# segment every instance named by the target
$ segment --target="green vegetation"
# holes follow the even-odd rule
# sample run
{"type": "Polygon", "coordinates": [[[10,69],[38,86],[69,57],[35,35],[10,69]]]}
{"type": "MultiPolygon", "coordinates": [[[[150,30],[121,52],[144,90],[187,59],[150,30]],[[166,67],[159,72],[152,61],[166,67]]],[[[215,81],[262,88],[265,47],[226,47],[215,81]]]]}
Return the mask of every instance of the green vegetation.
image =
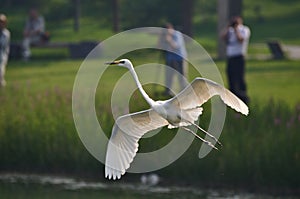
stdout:
{"type": "Polygon", "coordinates": [[[207,183],[224,185],[231,186],[263,189],[267,187],[280,188],[288,187],[292,189],[299,187],[299,176],[296,171],[300,168],[299,159],[299,152],[300,148],[297,144],[299,137],[298,131],[300,126],[299,115],[299,108],[290,109],[283,104],[277,104],[271,101],[266,105],[262,105],[254,104],[250,107],[251,115],[245,119],[232,112],[228,114],[221,138],[224,144],[220,152],[213,152],[203,159],[199,160],[194,159],[197,155],[199,151],[199,143],[195,142],[189,151],[176,163],[165,169],[166,176],[177,176],[182,176],[179,179],[190,181],[196,180],[204,185],[207,183]]]}
{"type": "MultiPolygon", "coordinates": [[[[222,185],[255,188],[264,187],[297,189],[300,185],[300,150],[299,146],[300,134],[300,94],[299,90],[300,80],[300,61],[284,60],[280,61],[270,60],[254,60],[256,54],[269,54],[268,49],[260,44],[271,38],[277,38],[285,43],[300,45],[300,38],[298,34],[299,24],[299,1],[291,0],[282,2],[269,0],[258,2],[247,0],[245,4],[245,21],[252,29],[252,35],[250,47],[250,59],[247,63],[247,79],[251,101],[249,117],[240,116],[229,110],[223,131],[220,139],[224,145],[219,152],[213,151],[204,159],[198,159],[198,154],[201,143],[197,140],[179,160],[158,172],[167,182],[185,183],[217,186],[222,185]],[[260,6],[263,21],[258,21],[257,16],[254,11],[256,6],[260,6]]],[[[9,171],[74,174],[82,176],[95,176],[103,179],[103,166],[88,153],[82,144],[76,132],[72,118],[71,101],[73,83],[78,69],[82,60],[66,60],[67,53],[64,49],[60,50],[49,50],[33,49],[33,60],[29,62],[10,60],[8,65],[6,77],[8,84],[5,89],[0,89],[0,171],[9,171]]],[[[73,23],[68,13],[66,19],[62,20],[63,14],[57,15],[48,11],[47,29],[51,32],[52,41],[64,41],[103,40],[114,34],[103,21],[108,18],[102,18],[95,13],[89,13],[83,12],[80,32],[73,33],[73,23]],[[102,19],[97,21],[97,17],[102,19]]],[[[99,120],[109,136],[114,121],[109,106],[111,89],[125,70],[118,68],[112,68],[107,71],[99,83],[103,85],[98,91],[96,97],[96,109],[99,120]]],[[[216,16],[213,8],[208,1],[204,1],[207,9],[197,8],[206,12],[198,12],[194,18],[195,24],[195,37],[213,56],[216,51],[216,16]]],[[[20,40],[26,10],[22,8],[11,8],[3,11],[9,14],[9,27],[12,31],[12,37],[14,41],[20,40]]],[[[150,151],[155,147],[159,148],[173,136],[167,128],[161,133],[150,139],[142,139],[140,151],[150,151]],[[152,145],[157,142],[157,146],[152,145]]],[[[137,92],[131,100],[131,111],[140,110],[148,106],[137,92]]],[[[151,63],[158,57],[155,53],[151,53],[146,56],[137,53],[134,62],[138,64],[143,62],[142,57],[151,63]]],[[[205,112],[201,120],[201,126],[206,127],[209,122],[209,108],[205,108],[205,112]]],[[[224,61],[215,61],[226,83],[224,61]]],[[[134,179],[137,175],[127,174],[124,179],[134,179]]],[[[154,92],[149,86],[146,90],[154,97],[154,92]]],[[[190,80],[197,74],[190,70],[190,80]]]]}
{"type": "MultiPolygon", "coordinates": [[[[299,61],[284,61],[278,62],[250,61],[247,75],[249,84],[249,90],[252,100],[249,117],[240,116],[229,110],[223,131],[220,138],[224,145],[219,152],[214,151],[205,158],[200,160],[197,155],[201,144],[197,139],[183,157],[168,167],[157,172],[168,181],[175,180],[179,182],[192,182],[198,184],[225,184],[241,186],[278,186],[294,188],[298,186],[300,177],[296,171],[300,169],[299,160],[299,150],[300,109],[297,103],[300,98],[299,93],[294,90],[300,82],[299,78],[294,78],[299,72],[299,61]]],[[[1,155],[0,166],[1,171],[44,172],[62,173],[102,177],[103,173],[103,165],[96,161],[84,148],[78,137],[73,123],[71,105],[71,93],[73,82],[81,61],[65,61],[53,62],[34,61],[27,63],[11,61],[7,76],[8,86],[0,91],[0,102],[2,106],[0,113],[0,151],[1,155]]],[[[109,107],[110,86],[125,72],[119,68],[110,68],[100,81],[106,83],[101,90],[102,94],[97,92],[96,103],[96,109],[99,113],[99,119],[108,135],[114,122],[109,107]]],[[[159,135],[141,141],[141,151],[149,151],[162,146],[171,138],[170,130],[165,129],[159,135]]],[[[140,110],[146,106],[139,94],[130,102],[135,104],[134,110],[140,110]]],[[[200,124],[205,127],[209,121],[209,107],[205,107],[205,111],[200,124]]],[[[224,72],[224,62],[217,62],[220,70],[224,72]]],[[[154,96],[151,89],[147,89],[151,96],[154,96]]],[[[136,175],[126,174],[129,178],[136,175]]]]}
{"type": "MultiPolygon", "coordinates": [[[[62,0],[53,0],[49,1],[41,0],[27,0],[27,4],[20,0],[3,0],[11,4],[6,3],[0,11],[7,14],[9,19],[9,28],[12,32],[12,40],[17,41],[22,39],[22,29],[24,25],[24,18],[27,14],[28,8],[31,4],[39,6],[40,10],[45,16],[47,29],[50,31],[53,41],[70,41],[93,40],[102,40],[112,35],[112,12],[111,1],[105,1],[97,2],[90,0],[81,3],[81,9],[80,32],[73,32],[73,16],[74,8],[72,4],[62,0]]],[[[276,0],[277,1],[268,0],[257,2],[259,1],[243,0],[244,8],[243,13],[245,23],[249,25],[252,29],[252,33],[251,42],[255,43],[260,42],[264,42],[269,39],[275,38],[280,40],[285,43],[294,44],[300,44],[300,40],[298,34],[299,25],[298,20],[300,16],[299,12],[300,4],[297,0],[282,1],[276,0]]],[[[171,1],[172,9],[169,9],[169,5],[167,1],[163,5],[157,0],[138,1],[133,3],[129,0],[121,0],[120,22],[121,28],[149,26],[162,26],[162,21],[169,20],[174,21],[178,26],[181,19],[178,16],[180,8],[180,1],[171,1]]],[[[207,48],[211,48],[216,47],[216,40],[217,34],[216,29],[217,25],[216,8],[216,0],[196,0],[194,8],[194,34],[196,39],[200,41],[207,48]]]]}

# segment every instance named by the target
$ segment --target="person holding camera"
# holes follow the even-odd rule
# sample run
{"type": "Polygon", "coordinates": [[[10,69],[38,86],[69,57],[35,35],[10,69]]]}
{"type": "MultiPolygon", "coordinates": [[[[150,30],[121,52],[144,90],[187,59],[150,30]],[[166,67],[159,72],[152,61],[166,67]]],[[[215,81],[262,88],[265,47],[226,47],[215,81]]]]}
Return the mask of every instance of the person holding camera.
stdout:
{"type": "Polygon", "coordinates": [[[240,16],[236,16],[231,19],[229,24],[226,28],[221,35],[223,39],[226,43],[227,67],[227,74],[229,85],[229,89],[242,100],[247,104],[249,103],[249,98],[247,94],[247,88],[245,78],[245,57],[247,53],[248,45],[251,32],[250,31],[249,27],[243,24],[243,20],[240,16]]]}

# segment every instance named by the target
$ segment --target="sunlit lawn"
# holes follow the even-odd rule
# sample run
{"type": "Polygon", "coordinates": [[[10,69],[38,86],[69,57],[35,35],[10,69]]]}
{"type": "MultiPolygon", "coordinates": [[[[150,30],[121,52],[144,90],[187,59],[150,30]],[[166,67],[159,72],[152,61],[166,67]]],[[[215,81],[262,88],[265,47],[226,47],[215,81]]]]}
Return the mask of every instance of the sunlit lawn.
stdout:
{"type": "MultiPolygon", "coordinates": [[[[294,105],[300,101],[300,94],[299,90],[300,86],[300,61],[291,61],[287,60],[279,61],[264,60],[266,61],[250,60],[247,63],[247,69],[246,76],[249,94],[252,100],[267,104],[270,99],[286,102],[287,104],[294,105]]],[[[14,61],[10,61],[8,65],[6,77],[8,85],[5,89],[9,91],[12,86],[17,85],[31,92],[38,92],[50,88],[58,87],[70,92],[72,89],[74,80],[77,72],[83,60],[34,60],[30,62],[14,61]]],[[[107,70],[104,81],[108,84],[110,80],[114,81],[127,71],[119,68],[107,70]]],[[[225,61],[217,61],[216,63],[223,77],[224,81],[226,85],[227,79],[225,73],[225,61]]],[[[138,63],[141,58],[137,57],[134,61],[138,63]]],[[[193,71],[191,68],[190,72],[190,76],[193,77],[193,71]]],[[[148,62],[152,62],[151,57],[148,62]]],[[[99,66],[104,63],[99,63],[99,66]]]]}
{"type": "MultiPolygon", "coordinates": [[[[277,101],[281,101],[293,106],[294,105],[300,102],[300,81],[299,77],[300,73],[300,61],[273,61],[269,60],[264,61],[250,60],[247,63],[246,79],[247,81],[248,89],[251,100],[256,101],[262,103],[268,103],[270,99],[277,101]]],[[[222,72],[225,80],[226,78],[224,73],[225,69],[225,64],[222,62],[218,62],[217,64],[222,72]]]]}

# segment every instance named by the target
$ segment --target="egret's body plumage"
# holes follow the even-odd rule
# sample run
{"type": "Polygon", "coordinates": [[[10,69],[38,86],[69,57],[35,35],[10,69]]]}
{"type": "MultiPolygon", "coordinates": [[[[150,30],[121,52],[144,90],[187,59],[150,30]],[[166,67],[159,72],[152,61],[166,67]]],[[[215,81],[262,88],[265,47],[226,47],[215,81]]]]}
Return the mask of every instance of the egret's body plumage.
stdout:
{"type": "Polygon", "coordinates": [[[218,84],[210,80],[203,78],[197,78],[193,80],[194,81],[173,98],[163,101],[155,101],[151,99],[143,89],[141,84],[131,62],[127,59],[122,59],[122,60],[109,63],[125,67],[130,71],[137,85],[139,90],[151,108],[146,110],[121,116],[116,120],[107,148],[105,167],[105,177],[115,179],[119,179],[129,167],[138,150],[138,141],[144,134],[152,130],[168,125],[168,128],[176,128],[181,127],[190,132],[207,144],[216,149],[210,142],[205,140],[189,129],[185,126],[193,125],[208,135],[219,143],[217,139],[194,123],[197,121],[203,110],[200,106],[215,95],[219,95],[224,102],[226,104],[238,112],[247,115],[249,111],[247,105],[245,104],[230,91],[218,84]]]}

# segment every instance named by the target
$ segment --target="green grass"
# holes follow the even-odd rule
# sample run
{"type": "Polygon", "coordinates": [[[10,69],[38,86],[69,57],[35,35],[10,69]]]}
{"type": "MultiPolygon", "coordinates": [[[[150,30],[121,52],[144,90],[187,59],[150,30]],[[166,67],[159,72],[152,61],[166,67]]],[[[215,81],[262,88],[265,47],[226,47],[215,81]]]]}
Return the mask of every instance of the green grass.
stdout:
{"type": "MultiPolygon", "coordinates": [[[[248,60],[247,65],[246,78],[250,97],[261,103],[267,103],[269,99],[273,99],[276,101],[282,101],[292,106],[294,106],[300,102],[300,93],[296,91],[299,89],[300,81],[298,77],[300,73],[300,61],[294,61],[288,60],[278,61],[266,60],[268,61],[248,60]]],[[[27,85],[28,92],[33,92],[42,91],[51,88],[57,88],[71,91],[76,74],[81,64],[81,60],[67,61],[40,61],[39,60],[32,62],[15,62],[13,61],[9,63],[7,75],[8,88],[27,85]]],[[[104,76],[103,83],[104,83],[109,79],[116,81],[125,71],[121,69],[109,69],[107,75],[104,76]]],[[[222,75],[225,85],[227,82],[227,78],[225,72],[225,62],[221,61],[217,61],[216,63],[222,75]]],[[[135,58],[135,64],[141,64],[145,62],[135,58]]],[[[194,72],[191,68],[190,77],[191,75],[190,82],[194,77],[194,72]]],[[[148,57],[149,62],[152,56],[148,57]]]]}
{"type": "MultiPolygon", "coordinates": [[[[299,61],[262,61],[248,60],[247,79],[251,98],[250,113],[249,117],[239,117],[232,111],[228,112],[223,132],[220,138],[224,145],[219,152],[213,151],[206,158],[199,160],[197,155],[201,142],[197,140],[179,160],[158,172],[169,182],[193,182],[197,184],[226,185],[248,187],[285,187],[296,188],[299,184],[300,177],[297,173],[300,167],[299,162],[299,144],[300,114],[299,105],[300,95],[297,89],[300,82],[299,77],[299,61]]],[[[11,61],[7,71],[7,87],[0,90],[0,102],[2,106],[0,113],[0,167],[1,171],[40,172],[66,173],[80,175],[91,175],[103,178],[103,165],[96,161],[84,148],[76,132],[72,117],[71,102],[72,88],[76,73],[81,63],[81,60],[57,61],[45,61],[37,60],[28,63],[11,61]]],[[[117,67],[108,69],[100,82],[96,97],[96,108],[99,119],[104,130],[109,135],[114,121],[109,107],[111,91],[115,83],[126,70],[117,67]]],[[[165,129],[159,135],[141,141],[141,151],[150,151],[165,145],[172,137],[169,130],[165,129]]],[[[131,99],[131,111],[136,111],[148,107],[138,92],[137,92],[131,99]]],[[[205,105],[205,112],[201,120],[201,126],[206,127],[209,121],[210,111],[207,105],[205,105]]],[[[216,63],[225,79],[225,63],[220,61],[216,63]]],[[[154,97],[152,86],[145,88],[150,95],[154,97]]],[[[136,178],[134,174],[126,174],[125,179],[136,178]]],[[[136,64],[145,62],[140,59],[135,59],[136,64]]],[[[189,76],[194,77],[192,68],[189,76]]]]}
{"type": "Polygon", "coordinates": [[[300,96],[298,95],[299,85],[299,77],[298,79],[299,71],[299,63],[291,61],[282,62],[270,61],[258,63],[254,61],[250,61],[248,64],[249,66],[247,80],[249,83],[249,93],[254,99],[257,98],[261,103],[265,103],[269,98],[276,100],[284,102],[284,100],[287,104],[292,105],[299,103],[300,96]]]}
{"type": "Polygon", "coordinates": [[[46,61],[42,60],[38,60],[30,62],[15,61],[11,61],[8,66],[7,79],[8,83],[9,81],[8,88],[16,86],[21,86],[23,91],[24,86],[28,92],[37,93],[38,91],[42,91],[56,87],[57,87],[71,91],[76,74],[81,64],[81,61],[67,61],[59,60],[61,61],[49,60],[46,61]]]}
{"type": "MultiPolygon", "coordinates": [[[[188,183],[207,185],[221,185],[251,187],[272,187],[276,189],[282,187],[296,189],[300,187],[299,164],[300,151],[299,146],[300,112],[299,108],[300,98],[299,86],[300,82],[300,61],[284,60],[280,61],[270,60],[255,60],[256,55],[263,54],[270,54],[266,46],[261,43],[271,38],[276,38],[285,43],[292,44],[300,44],[300,38],[298,34],[299,24],[299,2],[291,0],[286,3],[279,1],[267,1],[255,2],[250,0],[245,2],[245,22],[252,28],[252,36],[249,48],[246,77],[249,94],[251,98],[250,113],[249,117],[239,117],[229,110],[221,137],[224,147],[218,152],[212,152],[206,158],[199,160],[197,156],[201,142],[195,141],[188,151],[176,162],[158,172],[167,182],[188,183]],[[258,4],[262,7],[263,22],[258,22],[252,9],[258,4]]],[[[71,106],[72,89],[76,74],[83,60],[67,60],[67,50],[49,50],[33,49],[33,60],[29,62],[10,60],[7,69],[6,79],[8,83],[7,87],[0,90],[0,170],[4,171],[69,173],[69,174],[97,176],[102,179],[103,175],[103,165],[96,161],[86,150],[79,139],[73,122],[71,106]]],[[[64,41],[103,40],[114,34],[105,27],[88,18],[82,18],[82,27],[79,33],[74,33],[72,29],[72,21],[67,20],[56,23],[50,20],[46,23],[52,35],[52,41],[64,41]]],[[[109,107],[111,91],[115,83],[126,71],[119,68],[110,68],[101,79],[97,90],[95,108],[100,121],[104,126],[105,131],[109,135],[114,121],[109,107]]],[[[195,38],[214,56],[216,51],[216,15],[209,15],[205,20],[198,16],[195,26],[195,38]]],[[[156,145],[154,147],[152,139],[141,140],[141,151],[146,151],[163,145],[171,138],[169,131],[165,128],[161,134],[154,137],[156,145]]],[[[21,39],[22,13],[17,10],[10,17],[10,25],[14,42],[21,39]]],[[[128,55],[137,64],[153,62],[158,56],[154,53],[142,53],[137,52],[128,55]]],[[[137,111],[148,107],[137,91],[130,100],[130,111],[137,111]]],[[[226,86],[225,61],[216,61],[226,86]]],[[[210,111],[205,105],[205,113],[202,117],[201,126],[208,126],[210,111]]],[[[191,81],[198,74],[191,68],[189,76],[191,81]]],[[[155,96],[150,85],[146,89],[151,97],[155,96]]],[[[137,175],[127,174],[125,178],[134,179],[137,175]]]]}
{"type": "MultiPolygon", "coordinates": [[[[299,61],[291,61],[287,60],[283,61],[275,61],[269,60],[265,61],[249,60],[247,63],[246,79],[249,93],[250,97],[259,103],[264,104],[268,103],[268,100],[273,99],[278,102],[284,102],[290,106],[294,106],[299,103],[300,99],[299,89],[299,85],[300,81],[298,77],[300,73],[300,65],[299,61]]],[[[217,62],[218,67],[222,73],[223,78],[226,82],[227,78],[224,72],[225,70],[225,66],[224,62],[217,62]]]]}

